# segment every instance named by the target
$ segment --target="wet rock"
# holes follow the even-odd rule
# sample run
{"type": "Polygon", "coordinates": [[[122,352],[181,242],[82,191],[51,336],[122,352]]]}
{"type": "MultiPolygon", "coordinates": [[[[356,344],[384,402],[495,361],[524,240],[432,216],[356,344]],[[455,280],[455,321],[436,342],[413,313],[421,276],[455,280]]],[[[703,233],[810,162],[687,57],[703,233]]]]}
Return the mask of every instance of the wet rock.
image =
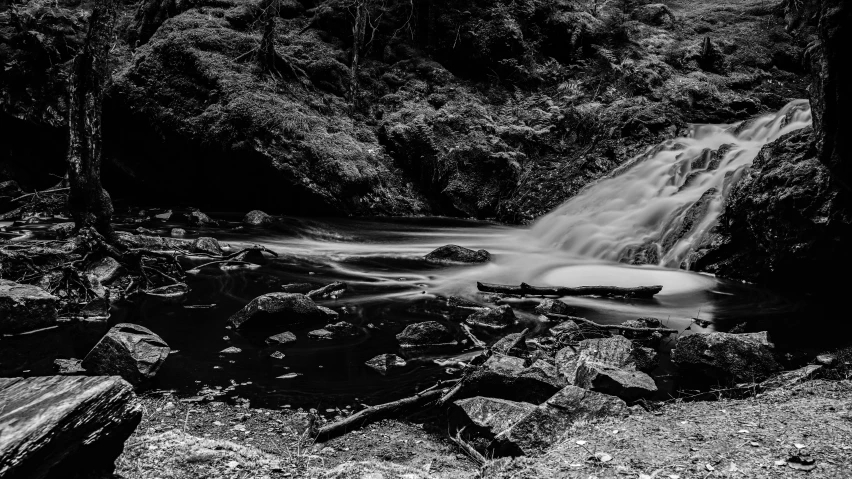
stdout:
{"type": "Polygon", "coordinates": [[[107,284],[119,277],[122,271],[122,266],[118,261],[111,257],[107,256],[90,264],[86,270],[87,274],[93,275],[100,283],[107,284]]]}
{"type": "Polygon", "coordinates": [[[746,382],[761,381],[780,371],[781,367],[773,355],[771,343],[766,332],[743,334],[734,334],[714,332],[706,334],[695,334],[680,338],[671,353],[672,361],[682,369],[698,372],[715,379],[732,379],[737,382],[746,382]]]}
{"type": "MultiPolygon", "coordinates": [[[[620,332],[624,337],[654,348],[658,347],[662,341],[663,337],[662,333],[656,332],[626,331],[620,332]]],[[[650,317],[633,320],[624,321],[621,325],[634,328],[658,328],[662,326],[660,319],[650,317]]]]}
{"type": "Polygon", "coordinates": [[[242,221],[243,224],[251,226],[261,226],[266,225],[272,223],[273,219],[271,216],[262,211],[258,210],[253,210],[246,214],[242,221]]]}
{"type": "Polygon", "coordinates": [[[515,325],[516,319],[513,310],[509,305],[503,305],[496,308],[491,308],[475,312],[468,317],[465,322],[471,325],[483,328],[498,330],[502,330],[515,325]]]}
{"type": "Polygon", "coordinates": [[[89,373],[100,375],[116,375],[120,376],[135,386],[142,384],[146,380],[153,378],[170,353],[170,348],[161,338],[148,329],[138,325],[127,323],[121,323],[112,327],[107,333],[84,358],[81,364],[89,373]]]}
{"type": "Polygon", "coordinates": [[[787,389],[806,381],[813,379],[823,367],[822,365],[809,365],[795,370],[785,372],[764,381],[759,384],[760,390],[777,389],[787,389]]]}
{"type": "Polygon", "coordinates": [[[402,332],[396,335],[396,337],[402,347],[438,346],[443,345],[457,344],[454,334],[447,327],[435,320],[407,325],[402,332]]]}
{"type": "Polygon", "coordinates": [[[465,396],[485,396],[516,401],[523,401],[538,404],[551,396],[565,384],[557,376],[555,367],[543,361],[538,361],[529,368],[524,367],[525,359],[499,354],[493,354],[485,363],[473,373],[467,385],[462,392],[465,396]]]}
{"type": "Polygon", "coordinates": [[[221,256],[223,252],[219,243],[215,238],[209,237],[199,237],[193,242],[191,247],[194,253],[204,253],[216,256],[221,256]]]}
{"type": "Polygon", "coordinates": [[[495,439],[494,450],[500,455],[508,455],[531,454],[542,451],[560,439],[573,423],[580,421],[586,421],[608,417],[622,417],[628,414],[627,405],[621,399],[574,386],[566,386],[498,435],[495,439]]]}
{"type": "Polygon", "coordinates": [[[180,238],[185,237],[187,233],[184,229],[180,228],[172,228],[170,231],[170,236],[173,237],[180,238]]]}
{"type": "Polygon", "coordinates": [[[483,249],[475,251],[456,245],[447,245],[438,248],[426,255],[425,259],[431,263],[443,264],[446,263],[482,263],[490,261],[490,253],[483,249]]]}
{"type": "Polygon", "coordinates": [[[646,347],[634,347],[632,353],[632,357],[637,369],[646,373],[656,369],[659,363],[657,352],[654,349],[646,347]]]}
{"type": "Polygon", "coordinates": [[[631,18],[643,23],[654,26],[668,26],[673,24],[675,20],[675,16],[666,4],[658,3],[642,5],[635,8],[631,14],[631,18]]]}
{"type": "Polygon", "coordinates": [[[54,359],[55,372],[60,375],[82,375],[86,373],[86,370],[81,366],[82,360],[80,359],[54,359]]]}
{"type": "Polygon", "coordinates": [[[220,350],[220,354],[238,354],[242,352],[242,349],[232,346],[226,348],[221,351],[220,350]]]}
{"type": "Polygon", "coordinates": [[[295,342],[298,338],[291,332],[287,331],[269,337],[265,340],[266,344],[271,345],[284,345],[291,342],[295,342]]]}
{"type": "Polygon", "coordinates": [[[190,208],[185,214],[179,215],[175,215],[188,224],[192,226],[200,227],[211,226],[217,226],[219,222],[210,218],[210,217],[198,209],[194,208],[190,208]]]}
{"type": "Polygon", "coordinates": [[[274,351],[268,356],[271,358],[276,360],[280,360],[285,358],[286,356],[282,353],[279,351],[274,351]]]}
{"type": "Polygon", "coordinates": [[[57,320],[57,314],[58,298],[50,294],[46,291],[36,286],[20,284],[8,280],[0,279],[0,333],[6,334],[27,332],[55,325],[57,320]]]}
{"type": "Polygon", "coordinates": [[[634,344],[622,336],[614,336],[609,338],[582,340],[576,347],[569,346],[557,352],[555,359],[559,376],[569,384],[619,397],[626,400],[634,400],[651,394],[657,390],[655,383],[647,374],[637,370],[634,354],[634,344]]]}
{"type": "Polygon", "coordinates": [[[587,339],[611,337],[612,334],[607,329],[591,324],[583,322],[578,322],[568,319],[549,329],[549,333],[562,343],[569,343],[587,339]]]}
{"type": "Polygon", "coordinates": [[[393,354],[382,354],[371,359],[365,362],[365,365],[383,375],[388,373],[392,369],[404,368],[407,364],[403,358],[393,354]]]}
{"type": "Polygon", "coordinates": [[[308,338],[315,340],[324,340],[339,339],[356,336],[360,333],[360,329],[351,323],[342,320],[341,322],[330,324],[321,329],[308,332],[307,334],[308,338]]]}
{"type": "Polygon", "coordinates": [[[541,315],[552,314],[569,315],[573,314],[573,308],[558,299],[545,299],[535,307],[535,312],[541,315]]]}
{"type": "Polygon", "coordinates": [[[242,309],[229,318],[228,324],[235,328],[244,327],[248,324],[256,325],[268,324],[293,323],[305,321],[332,321],[337,319],[338,314],[332,310],[317,305],[309,298],[302,294],[292,293],[280,293],[276,292],[263,295],[252,300],[242,309]]]}
{"type": "Polygon", "coordinates": [[[821,354],[816,356],[815,361],[819,364],[825,366],[830,367],[834,365],[836,361],[836,356],[829,354],[821,354]]]}
{"type": "Polygon", "coordinates": [[[56,223],[49,228],[48,227],[48,232],[53,235],[58,239],[62,239],[69,238],[73,233],[76,224],[72,222],[56,223]]]}
{"type": "Polygon", "coordinates": [[[130,384],[118,377],[60,376],[25,378],[0,378],[0,396],[7,407],[0,409],[0,452],[2,476],[6,479],[43,479],[60,477],[75,478],[113,477],[116,459],[122,454],[124,443],[132,434],[141,420],[142,412],[130,384]]]}
{"type": "Polygon", "coordinates": [[[513,333],[502,338],[490,347],[493,352],[510,356],[523,357],[527,354],[528,350],[525,340],[525,333],[513,333]]]}

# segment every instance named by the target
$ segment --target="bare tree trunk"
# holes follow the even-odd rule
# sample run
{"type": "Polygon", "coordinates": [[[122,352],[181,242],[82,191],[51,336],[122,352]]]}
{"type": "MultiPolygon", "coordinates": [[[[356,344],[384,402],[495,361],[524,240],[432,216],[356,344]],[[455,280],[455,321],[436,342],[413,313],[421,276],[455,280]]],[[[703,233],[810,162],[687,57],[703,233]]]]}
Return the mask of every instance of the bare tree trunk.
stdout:
{"type": "Polygon", "coordinates": [[[369,14],[366,5],[366,0],[359,0],[356,4],[355,21],[353,27],[353,45],[352,62],[350,70],[350,99],[351,107],[354,111],[357,106],[357,101],[359,90],[358,74],[360,58],[360,49],[363,43],[369,14]]]}
{"type": "Polygon", "coordinates": [[[102,140],[101,121],[103,97],[109,73],[108,58],[116,12],[113,0],[98,0],[89,21],[89,31],[81,52],[75,57],[69,80],[69,149],[68,153],[69,207],[77,228],[93,227],[106,238],[114,237],[111,221],[113,210],[110,197],[101,185],[100,172],[102,153],[102,140]]]}

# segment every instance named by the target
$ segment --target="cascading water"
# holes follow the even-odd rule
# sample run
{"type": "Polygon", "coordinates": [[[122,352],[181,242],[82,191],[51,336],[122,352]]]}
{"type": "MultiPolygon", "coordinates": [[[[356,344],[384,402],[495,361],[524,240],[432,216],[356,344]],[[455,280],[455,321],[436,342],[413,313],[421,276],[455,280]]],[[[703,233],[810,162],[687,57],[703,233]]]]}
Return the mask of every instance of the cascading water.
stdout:
{"type": "Polygon", "coordinates": [[[583,257],[674,267],[682,266],[689,253],[717,221],[732,185],[751,164],[763,146],[785,134],[808,126],[812,119],[807,100],[795,100],[775,114],[767,115],[733,125],[695,125],[688,137],[669,140],[630,161],[611,176],[591,186],[534,224],[530,232],[544,248],[554,248],[583,257]]]}

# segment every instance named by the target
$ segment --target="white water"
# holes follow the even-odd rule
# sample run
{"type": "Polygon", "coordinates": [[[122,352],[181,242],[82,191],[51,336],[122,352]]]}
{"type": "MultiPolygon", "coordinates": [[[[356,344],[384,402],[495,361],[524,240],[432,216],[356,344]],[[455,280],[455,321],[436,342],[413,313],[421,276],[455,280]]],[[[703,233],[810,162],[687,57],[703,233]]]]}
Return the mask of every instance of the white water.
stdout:
{"type": "Polygon", "coordinates": [[[541,249],[560,250],[581,257],[615,261],[626,260],[639,249],[648,252],[643,262],[678,268],[694,246],[717,221],[731,184],[756,157],[762,146],[789,132],[808,126],[812,120],[807,100],[798,100],[790,103],[777,113],[763,116],[740,124],[694,126],[689,137],[670,140],[633,159],[613,175],[591,186],[535,223],[524,241],[535,241],[541,249]],[[689,209],[706,194],[699,211],[689,209]]]}

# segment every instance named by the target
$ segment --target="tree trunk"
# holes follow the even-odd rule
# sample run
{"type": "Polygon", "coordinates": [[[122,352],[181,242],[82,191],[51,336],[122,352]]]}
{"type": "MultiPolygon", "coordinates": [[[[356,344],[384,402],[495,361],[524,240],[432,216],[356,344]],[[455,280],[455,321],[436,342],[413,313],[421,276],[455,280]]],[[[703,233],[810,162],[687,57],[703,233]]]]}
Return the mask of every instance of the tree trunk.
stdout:
{"type": "Polygon", "coordinates": [[[848,57],[848,49],[852,41],[852,6],[848,0],[822,0],[818,29],[820,45],[813,58],[815,62],[813,79],[810,92],[814,118],[814,126],[818,136],[821,162],[829,168],[834,179],[848,190],[852,189],[852,162],[849,158],[850,151],[848,135],[852,128],[852,119],[849,114],[852,103],[852,79],[848,57]]]}
{"type": "Polygon", "coordinates": [[[69,80],[69,129],[68,176],[70,189],[69,207],[77,228],[93,227],[107,239],[114,236],[110,222],[113,210],[110,197],[101,185],[100,170],[102,151],[102,133],[101,129],[103,96],[109,73],[108,59],[115,17],[114,0],[98,0],[90,19],[89,32],[81,52],[75,57],[69,80]]]}
{"type": "Polygon", "coordinates": [[[363,43],[368,17],[368,13],[365,0],[357,1],[355,16],[355,21],[353,27],[353,45],[352,62],[350,72],[350,101],[353,112],[357,106],[357,101],[359,90],[358,74],[360,58],[360,49],[363,43]]]}

